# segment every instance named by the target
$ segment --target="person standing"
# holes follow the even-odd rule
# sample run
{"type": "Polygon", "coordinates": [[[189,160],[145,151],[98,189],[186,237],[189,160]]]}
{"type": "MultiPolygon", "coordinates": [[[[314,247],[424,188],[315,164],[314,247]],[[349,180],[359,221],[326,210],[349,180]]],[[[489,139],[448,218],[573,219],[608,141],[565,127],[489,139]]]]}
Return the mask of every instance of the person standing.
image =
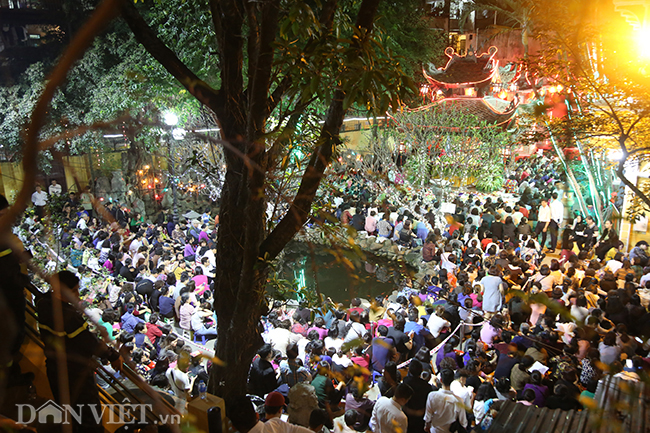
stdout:
{"type": "Polygon", "coordinates": [[[56,195],[60,195],[62,192],[62,188],[60,184],[58,184],[56,179],[52,179],[51,181],[51,185],[49,186],[48,191],[50,196],[56,195]]]}
{"type": "Polygon", "coordinates": [[[392,398],[384,397],[380,397],[375,404],[373,410],[369,426],[374,433],[387,433],[406,432],[408,427],[408,418],[402,409],[410,400],[413,395],[413,390],[409,385],[401,383],[396,387],[395,394],[392,398]]]}
{"type": "Polygon", "coordinates": [[[121,365],[119,353],[99,339],[89,330],[88,324],[83,317],[69,301],[71,296],[78,298],[79,280],[71,271],[62,271],[51,278],[52,290],[37,299],[36,304],[40,332],[46,358],[46,372],[55,401],[60,404],[68,403],[74,408],[81,404],[80,431],[89,432],[105,432],[100,422],[96,422],[92,412],[101,410],[99,396],[94,377],[96,365],[93,356],[106,359],[112,362],[115,369],[119,369],[121,365]],[[67,393],[62,392],[65,388],[60,380],[67,375],[67,393]]]}
{"type": "Polygon", "coordinates": [[[542,199],[540,207],[538,213],[538,221],[535,230],[535,238],[537,239],[541,232],[542,236],[542,240],[540,244],[542,251],[545,246],[547,238],[547,234],[551,220],[551,209],[548,204],[548,200],[542,199]]]}
{"type": "Polygon", "coordinates": [[[427,400],[424,419],[425,421],[425,431],[432,433],[446,433],[450,432],[450,426],[457,421],[464,427],[468,426],[465,409],[462,406],[461,400],[451,392],[450,387],[454,379],[454,371],[447,369],[440,371],[440,377],[442,388],[429,394],[427,400]]]}
{"type": "Polygon", "coordinates": [[[48,197],[47,193],[43,191],[40,185],[36,185],[36,191],[32,195],[31,199],[35,209],[35,213],[39,218],[43,218],[44,214],[44,209],[47,204],[48,197]]]}
{"type": "Polygon", "coordinates": [[[406,414],[408,418],[407,433],[423,433],[425,425],[423,416],[425,415],[426,404],[429,393],[433,392],[432,386],[425,380],[421,378],[423,370],[423,366],[421,362],[412,361],[409,366],[408,375],[404,378],[403,383],[410,386],[413,390],[413,396],[406,405],[404,405],[403,410],[406,414]]]}
{"type": "Polygon", "coordinates": [[[552,195],[552,199],[549,206],[551,211],[551,220],[549,224],[549,230],[551,234],[551,247],[549,251],[550,253],[554,252],[557,245],[557,238],[558,232],[563,220],[564,214],[564,206],[561,201],[558,197],[558,193],[554,192],[552,195]]]}
{"type": "Polygon", "coordinates": [[[93,196],[90,189],[90,186],[87,186],[85,190],[81,195],[81,203],[83,210],[87,213],[89,217],[93,217],[93,196]]]}
{"type": "Polygon", "coordinates": [[[503,306],[503,294],[506,286],[505,283],[501,277],[501,273],[495,264],[488,269],[488,275],[482,278],[480,282],[484,289],[482,308],[484,312],[492,314],[498,313],[503,306]]]}

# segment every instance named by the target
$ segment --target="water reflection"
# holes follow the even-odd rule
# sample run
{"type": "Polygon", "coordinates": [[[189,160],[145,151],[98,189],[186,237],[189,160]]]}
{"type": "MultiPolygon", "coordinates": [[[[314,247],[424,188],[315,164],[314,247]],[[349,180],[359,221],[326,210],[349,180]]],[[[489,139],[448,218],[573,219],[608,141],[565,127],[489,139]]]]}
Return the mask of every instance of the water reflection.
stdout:
{"type": "Polygon", "coordinates": [[[290,280],[296,279],[307,288],[315,288],[317,283],[322,295],[330,298],[336,302],[346,302],[355,297],[360,297],[368,299],[381,295],[388,295],[397,288],[402,276],[399,265],[379,257],[369,256],[365,260],[357,259],[350,259],[352,270],[337,261],[335,256],[322,249],[317,247],[313,254],[309,250],[303,251],[295,251],[295,247],[284,256],[281,271],[282,277],[290,280]]]}

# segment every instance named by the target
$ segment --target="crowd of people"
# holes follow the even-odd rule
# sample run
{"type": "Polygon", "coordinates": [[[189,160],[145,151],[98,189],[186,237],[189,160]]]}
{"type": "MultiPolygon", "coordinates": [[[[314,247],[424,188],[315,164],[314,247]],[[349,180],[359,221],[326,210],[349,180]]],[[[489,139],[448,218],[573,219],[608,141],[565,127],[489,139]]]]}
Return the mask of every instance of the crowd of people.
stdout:
{"type": "MultiPolygon", "coordinates": [[[[641,337],[648,335],[650,320],[645,295],[650,277],[646,241],[639,241],[627,254],[611,221],[604,221],[599,228],[594,215],[581,215],[568,203],[561,178],[549,163],[522,163],[507,179],[505,195],[466,194],[456,197],[452,207],[408,193],[388,195],[365,185],[363,179],[350,176],[332,204],[340,224],[376,237],[376,242],[392,241],[402,249],[420,248],[425,276],[421,281],[404,280],[398,293],[369,300],[353,299],[350,305],[334,304],[326,313],[301,306],[292,311],[280,306],[263,319],[265,345],[251,367],[249,392],[261,396],[279,392],[291,402],[304,396],[304,386],[312,387],[317,397],[313,413],[320,418],[324,409],[335,431],[414,432],[487,431],[505,400],[552,409],[581,410],[586,399],[593,398],[600,378],[608,374],[634,381],[647,376],[649,346],[641,337]]],[[[300,421],[299,410],[289,403],[289,420],[300,421]]]]}
{"type": "MultiPolygon", "coordinates": [[[[228,403],[227,413],[237,431],[299,431],[279,417],[286,411],[291,422],[318,432],[326,428],[337,431],[412,432],[486,431],[505,400],[552,409],[581,410],[585,399],[594,396],[599,379],[608,374],[635,380],[646,375],[650,318],[644,293],[650,280],[646,242],[640,241],[628,254],[611,221],[598,224],[593,215],[582,215],[570,207],[559,176],[550,164],[525,162],[511,172],[502,195],[461,194],[448,205],[417,194],[386,195],[365,185],[358,176],[345,183],[330,205],[339,222],[384,242],[390,239],[402,249],[420,248],[426,276],[417,282],[406,277],[396,291],[367,300],[353,298],[349,305],[330,301],[328,306],[291,305],[271,300],[270,311],[259,326],[265,343],[251,365],[246,398],[228,403]],[[257,404],[263,422],[259,422],[253,404],[257,404]]],[[[215,241],[219,223],[208,211],[198,219],[176,224],[166,210],[155,221],[144,222],[139,215],[120,215],[124,207],[108,205],[109,216],[90,214],[72,195],[63,206],[59,240],[79,279],[79,294],[88,316],[119,343],[121,356],[131,361],[150,384],[177,396],[182,406],[207,378],[209,368],[191,350],[188,338],[203,344],[218,337],[212,297],[216,258],[215,241]],[[96,274],[111,275],[97,281],[96,274]]],[[[16,232],[27,247],[36,248],[42,223],[36,215],[25,220],[16,232]]]]}

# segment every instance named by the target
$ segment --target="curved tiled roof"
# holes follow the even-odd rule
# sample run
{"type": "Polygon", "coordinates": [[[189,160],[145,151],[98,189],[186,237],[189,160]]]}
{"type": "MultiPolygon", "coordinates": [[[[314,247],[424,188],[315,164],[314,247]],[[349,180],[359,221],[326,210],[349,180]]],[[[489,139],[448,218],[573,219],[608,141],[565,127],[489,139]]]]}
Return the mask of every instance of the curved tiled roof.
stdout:
{"type": "Polygon", "coordinates": [[[499,111],[487,102],[484,98],[468,97],[460,97],[456,98],[445,98],[436,103],[443,106],[449,106],[460,111],[466,112],[473,115],[477,118],[490,124],[501,126],[508,124],[514,116],[516,112],[517,106],[510,107],[505,111],[499,111]]]}
{"type": "Polygon", "coordinates": [[[448,47],[444,53],[450,58],[445,67],[436,71],[432,71],[430,75],[423,71],[424,76],[431,84],[443,87],[457,87],[473,85],[485,82],[492,79],[497,69],[498,61],[494,60],[494,56],[497,51],[497,47],[490,47],[489,51],[478,56],[473,53],[462,56],[457,55],[452,47],[448,47]]]}

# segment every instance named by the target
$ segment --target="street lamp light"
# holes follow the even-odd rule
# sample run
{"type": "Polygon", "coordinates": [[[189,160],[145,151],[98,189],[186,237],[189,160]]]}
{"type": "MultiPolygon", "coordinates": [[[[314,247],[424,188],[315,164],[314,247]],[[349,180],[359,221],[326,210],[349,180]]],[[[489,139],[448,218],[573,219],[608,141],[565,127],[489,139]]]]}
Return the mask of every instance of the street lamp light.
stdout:
{"type": "Polygon", "coordinates": [[[170,126],[174,126],[178,124],[178,116],[171,112],[165,112],[163,116],[163,119],[166,125],[170,126]]]}
{"type": "MultiPolygon", "coordinates": [[[[172,153],[172,141],[168,136],[167,140],[169,157],[169,171],[171,182],[172,193],[173,199],[173,221],[175,224],[178,223],[177,190],[177,189],[174,177],[174,161],[172,153]]],[[[178,116],[171,112],[165,112],[163,118],[165,124],[171,127],[177,125],[178,121],[178,116]]],[[[177,139],[173,131],[172,135],[174,139],[177,139]]],[[[176,131],[177,128],[173,130],[176,131]]]]}

